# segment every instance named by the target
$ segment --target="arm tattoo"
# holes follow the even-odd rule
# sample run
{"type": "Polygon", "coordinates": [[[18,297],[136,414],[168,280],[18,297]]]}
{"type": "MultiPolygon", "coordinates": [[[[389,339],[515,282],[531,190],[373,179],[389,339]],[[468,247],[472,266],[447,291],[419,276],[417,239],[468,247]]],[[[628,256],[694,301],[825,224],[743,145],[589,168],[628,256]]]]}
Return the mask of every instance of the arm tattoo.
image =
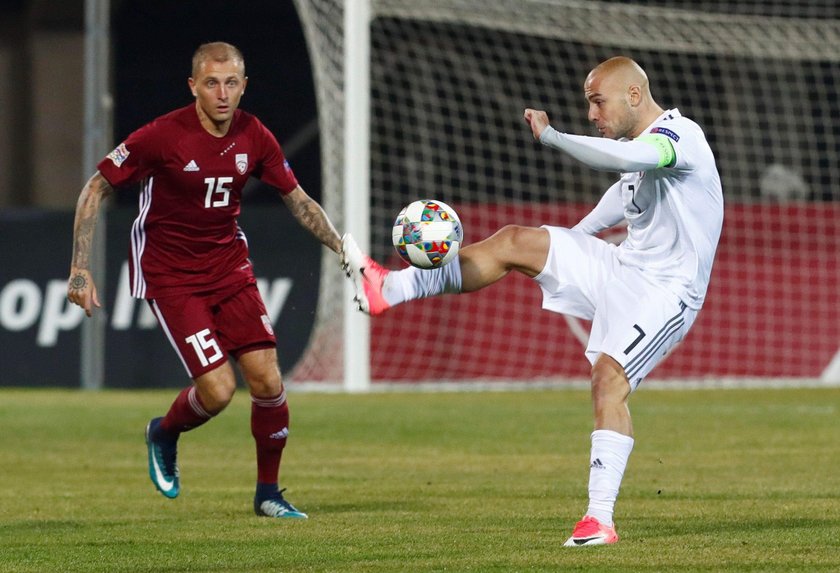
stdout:
{"type": "Polygon", "coordinates": [[[77,268],[89,269],[89,261],[92,243],[98,215],[102,199],[113,191],[112,187],[102,176],[97,173],[87,183],[81,193],[77,203],[74,230],[72,265],[77,268]]]}
{"type": "Polygon", "coordinates": [[[303,227],[307,229],[326,246],[336,252],[340,251],[340,238],[336,230],[319,204],[304,194],[303,199],[291,199],[286,202],[293,215],[300,223],[303,227]]]}
{"type": "Polygon", "coordinates": [[[96,222],[96,213],[92,216],[84,215],[79,219],[76,231],[76,237],[74,242],[73,257],[73,265],[79,268],[89,268],[89,259],[96,222]]]}

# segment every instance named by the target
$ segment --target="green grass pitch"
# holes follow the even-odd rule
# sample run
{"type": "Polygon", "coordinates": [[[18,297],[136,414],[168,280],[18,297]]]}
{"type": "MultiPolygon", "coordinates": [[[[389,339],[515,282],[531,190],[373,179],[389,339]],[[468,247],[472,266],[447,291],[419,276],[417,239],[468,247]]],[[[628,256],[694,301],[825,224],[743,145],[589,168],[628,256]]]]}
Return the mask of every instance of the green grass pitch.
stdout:
{"type": "Polygon", "coordinates": [[[467,393],[389,393],[362,395],[290,393],[292,430],[280,477],[288,498],[311,517],[305,521],[259,519],[251,508],[255,470],[247,394],[241,389],[228,410],[204,427],[181,437],[182,495],[174,501],[159,496],[148,479],[143,430],[148,419],[165,411],[176,392],[0,390],[0,572],[79,572],[280,571],[380,572],[403,571],[635,571],[840,571],[840,388],[818,389],[639,391],[630,399],[637,438],[616,510],[620,543],[610,547],[562,548],[562,544],[585,509],[591,410],[588,393],[574,390],[467,393]]]}

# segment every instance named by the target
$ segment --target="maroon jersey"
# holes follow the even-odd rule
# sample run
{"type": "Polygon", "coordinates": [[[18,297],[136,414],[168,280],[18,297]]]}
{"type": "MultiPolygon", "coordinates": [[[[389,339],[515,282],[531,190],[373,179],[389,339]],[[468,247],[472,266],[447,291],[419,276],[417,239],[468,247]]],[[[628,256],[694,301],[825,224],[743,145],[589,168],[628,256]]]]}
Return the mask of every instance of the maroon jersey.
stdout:
{"type": "Polygon", "coordinates": [[[298,184],[275,138],[256,117],[240,110],[235,111],[228,134],[220,138],[212,136],[201,126],[194,103],[158,118],[134,132],[98,164],[98,170],[113,187],[142,182],[139,204],[139,213],[132,226],[130,256],[132,295],[139,298],[154,298],[168,295],[224,289],[238,282],[253,281],[245,235],[237,224],[243,187],[252,175],[279,189],[282,195],[291,192],[298,184]]]}

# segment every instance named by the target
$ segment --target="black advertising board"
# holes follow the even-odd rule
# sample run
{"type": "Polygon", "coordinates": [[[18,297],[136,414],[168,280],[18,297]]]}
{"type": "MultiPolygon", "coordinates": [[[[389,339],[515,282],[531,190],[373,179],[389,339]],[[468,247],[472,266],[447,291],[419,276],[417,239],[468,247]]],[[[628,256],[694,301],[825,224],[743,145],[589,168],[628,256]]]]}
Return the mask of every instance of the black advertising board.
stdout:
{"type": "MultiPolygon", "coordinates": [[[[25,210],[0,212],[0,386],[79,387],[80,334],[84,311],[66,301],[66,283],[71,253],[73,213],[25,210]]],[[[312,330],[319,289],[321,244],[297,223],[278,199],[277,205],[245,205],[239,223],[247,237],[255,272],[278,342],[278,353],[282,371],[289,372],[303,353],[312,330]]],[[[130,298],[128,287],[129,228],[136,212],[133,208],[119,206],[108,210],[106,226],[107,244],[106,288],[99,291],[107,323],[106,342],[105,387],[124,388],[183,387],[189,382],[183,366],[158,326],[145,301],[130,298]]]]}

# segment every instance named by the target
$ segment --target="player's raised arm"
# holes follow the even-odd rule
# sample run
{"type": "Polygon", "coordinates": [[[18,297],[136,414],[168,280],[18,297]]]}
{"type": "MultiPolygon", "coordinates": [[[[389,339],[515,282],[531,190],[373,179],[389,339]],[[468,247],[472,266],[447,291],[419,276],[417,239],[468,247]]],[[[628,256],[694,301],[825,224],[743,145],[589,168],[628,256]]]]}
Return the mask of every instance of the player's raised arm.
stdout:
{"type": "Polygon", "coordinates": [[[93,306],[100,307],[96,286],[90,272],[90,256],[96,223],[102,200],[114,191],[106,179],[97,171],[87,182],[83,188],[78,199],[75,214],[72,257],[70,275],[68,282],[68,300],[83,308],[87,316],[92,316],[93,306]]]}
{"type": "Polygon", "coordinates": [[[663,146],[640,139],[632,141],[618,141],[602,138],[561,133],[549,125],[542,132],[539,141],[546,146],[561,150],[595,170],[622,172],[648,171],[673,164],[674,150],[665,137],[663,146]]]}
{"type": "Polygon", "coordinates": [[[305,192],[301,187],[297,186],[294,190],[282,196],[285,203],[299,223],[308,230],[326,246],[338,254],[341,249],[341,238],[322,207],[305,192]]]}
{"type": "Polygon", "coordinates": [[[624,172],[647,171],[669,165],[674,161],[674,149],[665,137],[661,143],[656,136],[647,135],[633,141],[618,141],[606,138],[567,134],[558,131],[550,125],[546,112],[527,108],[523,116],[529,125],[534,136],[542,144],[565,152],[593,169],[607,171],[624,172]]]}

